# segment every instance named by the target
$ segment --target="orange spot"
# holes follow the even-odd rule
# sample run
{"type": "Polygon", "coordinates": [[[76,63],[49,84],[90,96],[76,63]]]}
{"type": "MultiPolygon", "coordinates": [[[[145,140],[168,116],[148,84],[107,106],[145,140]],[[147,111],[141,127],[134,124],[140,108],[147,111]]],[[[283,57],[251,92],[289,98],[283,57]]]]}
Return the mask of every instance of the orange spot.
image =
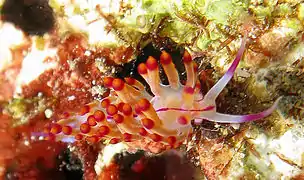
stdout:
{"type": "Polygon", "coordinates": [[[68,135],[70,135],[72,132],[72,127],[70,126],[66,126],[68,125],[64,126],[63,125],[62,130],[63,134],[68,135]]]}
{"type": "Polygon", "coordinates": [[[184,92],[188,94],[194,94],[194,88],[193,88],[189,86],[185,86],[184,88],[184,92]]]}
{"type": "Polygon", "coordinates": [[[122,113],[126,116],[130,116],[132,113],[132,107],[128,104],[124,104],[122,107],[122,113]]]}
{"type": "Polygon", "coordinates": [[[117,78],[113,80],[112,85],[113,89],[116,91],[120,91],[124,88],[125,84],[124,81],[123,81],[120,79],[117,78]]]}
{"type": "Polygon", "coordinates": [[[272,57],[270,56],[272,55],[270,51],[264,50],[262,51],[263,55],[264,55],[268,57],[272,57]]]}
{"type": "Polygon", "coordinates": [[[162,53],[160,57],[160,61],[162,65],[167,65],[171,63],[172,61],[172,57],[171,59],[170,53],[169,55],[166,51],[162,51],[162,53]]]}
{"type": "Polygon", "coordinates": [[[64,112],[63,114],[63,118],[66,119],[70,117],[70,114],[68,112],[64,112]]]}
{"type": "Polygon", "coordinates": [[[197,72],[198,70],[198,66],[196,62],[194,62],[193,65],[194,71],[197,72]]]}
{"type": "Polygon", "coordinates": [[[123,136],[125,142],[131,142],[132,136],[132,135],[128,133],[124,133],[123,136]]]}
{"type": "Polygon", "coordinates": [[[100,126],[98,131],[98,135],[101,137],[102,137],[109,134],[110,132],[110,128],[108,126],[102,125],[104,126],[100,126]]]}
{"type": "Polygon", "coordinates": [[[116,144],[120,142],[121,141],[117,138],[112,138],[109,143],[112,144],[116,144]]]}
{"type": "Polygon", "coordinates": [[[113,120],[118,124],[123,123],[124,119],[124,117],[123,116],[119,114],[115,114],[113,117],[113,120]]]}
{"type": "Polygon", "coordinates": [[[95,115],[90,115],[89,117],[88,115],[87,122],[90,126],[96,126],[97,124],[96,120],[94,116],[95,115]]]}
{"type": "Polygon", "coordinates": [[[95,135],[91,136],[90,136],[86,138],[87,141],[91,143],[97,143],[99,141],[99,137],[98,137],[95,135]]]}
{"type": "Polygon", "coordinates": [[[187,50],[185,50],[183,57],[183,62],[187,64],[188,63],[192,62],[192,60],[191,56],[187,50]]]}
{"type": "Polygon", "coordinates": [[[128,83],[130,85],[134,85],[136,81],[134,78],[126,77],[125,79],[126,83],[128,83]]]}
{"type": "Polygon", "coordinates": [[[137,104],[135,104],[135,113],[139,115],[140,113],[141,115],[141,110],[139,105],[137,104]]]}
{"type": "Polygon", "coordinates": [[[83,139],[83,135],[81,134],[77,134],[76,136],[75,134],[75,139],[80,141],[81,140],[83,139]]]}
{"type": "Polygon", "coordinates": [[[162,140],[162,136],[159,135],[154,133],[155,134],[151,134],[150,137],[153,141],[158,142],[162,140]]]}
{"type": "Polygon", "coordinates": [[[142,136],[146,136],[147,135],[147,131],[143,128],[140,128],[139,130],[139,134],[142,136]]]}
{"type": "Polygon", "coordinates": [[[117,105],[118,111],[122,112],[123,105],[126,103],[121,102],[117,105]]]}
{"type": "Polygon", "coordinates": [[[167,143],[168,141],[169,145],[174,146],[174,144],[175,144],[177,140],[175,136],[170,136],[167,138],[167,143]]]}
{"type": "Polygon", "coordinates": [[[50,131],[52,134],[59,134],[62,130],[62,129],[61,125],[57,124],[52,124],[50,131]]]}
{"type": "Polygon", "coordinates": [[[106,110],[107,114],[111,116],[115,115],[118,111],[117,107],[115,105],[111,104],[106,108],[106,110]]]}
{"type": "Polygon", "coordinates": [[[158,68],[158,64],[155,58],[151,56],[149,56],[146,62],[146,66],[148,70],[149,69],[151,71],[156,70],[158,68]]]}
{"type": "Polygon", "coordinates": [[[183,116],[180,116],[177,120],[178,123],[182,125],[186,125],[188,122],[188,121],[187,117],[183,116]]]}
{"type": "Polygon", "coordinates": [[[101,102],[101,107],[103,108],[107,108],[111,103],[112,102],[108,99],[103,99],[101,102]]]}
{"type": "Polygon", "coordinates": [[[139,66],[137,68],[139,74],[147,74],[147,66],[143,63],[139,64],[139,66]]]}
{"type": "Polygon", "coordinates": [[[44,127],[43,129],[43,133],[47,133],[45,134],[50,133],[51,127],[44,127]]]}
{"type": "Polygon", "coordinates": [[[201,85],[200,82],[198,82],[195,84],[195,88],[200,89],[201,89],[201,85]]]}
{"type": "Polygon", "coordinates": [[[103,111],[97,110],[96,110],[93,115],[94,115],[95,119],[97,122],[101,122],[101,121],[105,120],[105,115],[103,111]]]}
{"type": "Polygon", "coordinates": [[[140,99],[137,104],[138,104],[139,107],[141,111],[145,111],[149,109],[151,104],[150,103],[147,99],[143,98],[144,99],[140,99]]]}
{"type": "Polygon", "coordinates": [[[80,131],[85,134],[89,133],[91,129],[90,125],[86,123],[82,123],[80,126],[80,131]]]}
{"type": "Polygon", "coordinates": [[[90,109],[91,108],[87,105],[83,106],[80,110],[80,115],[82,116],[88,113],[89,113],[90,109]]]}
{"type": "Polygon", "coordinates": [[[56,138],[54,134],[50,133],[44,138],[44,139],[48,141],[55,141],[56,138]]]}
{"type": "Polygon", "coordinates": [[[110,77],[107,77],[103,78],[103,80],[104,86],[109,88],[112,87],[112,83],[114,78],[110,77]]]}
{"type": "Polygon", "coordinates": [[[154,126],[154,124],[153,120],[152,120],[148,118],[145,118],[140,121],[142,121],[142,125],[147,129],[152,129],[154,126]]]}

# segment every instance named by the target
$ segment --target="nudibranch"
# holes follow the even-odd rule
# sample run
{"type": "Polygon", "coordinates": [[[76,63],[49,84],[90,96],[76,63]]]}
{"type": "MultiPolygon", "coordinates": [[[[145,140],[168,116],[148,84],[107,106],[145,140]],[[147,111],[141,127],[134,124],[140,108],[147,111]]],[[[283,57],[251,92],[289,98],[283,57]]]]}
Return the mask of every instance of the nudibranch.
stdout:
{"type": "Polygon", "coordinates": [[[94,143],[102,139],[106,140],[110,143],[117,143],[121,141],[129,142],[141,138],[147,138],[153,141],[162,143],[171,147],[176,147],[188,137],[192,130],[191,121],[198,123],[204,120],[212,121],[220,123],[238,123],[247,122],[263,118],[271,114],[276,108],[280,98],[268,109],[262,112],[256,114],[242,115],[235,115],[223,114],[216,111],[216,105],[215,100],[233,76],[236,69],[240,61],[245,49],[246,36],[244,36],[240,47],[234,60],[228,70],[220,80],[203,96],[200,92],[200,85],[197,79],[197,68],[189,53],[185,51],[183,57],[183,61],[187,75],[187,79],[184,85],[180,83],[179,76],[171,57],[167,52],[162,51],[160,58],[160,62],[169,81],[169,85],[165,85],[161,84],[159,74],[159,66],[157,60],[150,56],[145,63],[141,63],[138,67],[138,72],[145,80],[149,85],[153,95],[145,91],[145,86],[135,79],[128,77],[123,80],[121,79],[109,77],[104,78],[104,85],[112,90],[110,95],[100,101],[95,101],[86,105],[77,113],[66,113],[65,118],[51,124],[46,131],[47,134],[46,139],[54,139],[65,142],[72,142],[83,139],[94,143]]]}

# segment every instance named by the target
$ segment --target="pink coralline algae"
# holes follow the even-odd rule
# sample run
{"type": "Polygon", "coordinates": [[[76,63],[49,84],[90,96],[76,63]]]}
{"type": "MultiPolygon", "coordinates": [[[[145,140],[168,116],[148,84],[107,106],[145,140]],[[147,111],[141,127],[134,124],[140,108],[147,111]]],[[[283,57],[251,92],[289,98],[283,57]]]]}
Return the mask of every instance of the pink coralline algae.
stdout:
{"type": "Polygon", "coordinates": [[[65,113],[65,118],[49,125],[44,132],[46,139],[56,140],[66,142],[74,142],[78,140],[86,140],[93,143],[97,142],[103,139],[111,143],[117,143],[121,141],[130,142],[137,139],[143,138],[147,138],[152,141],[159,142],[172,148],[179,146],[188,136],[192,132],[191,119],[196,123],[200,123],[204,120],[212,121],[220,123],[240,123],[254,121],[265,117],[271,114],[277,107],[280,98],[268,109],[262,112],[256,114],[242,115],[235,115],[223,114],[216,111],[216,105],[215,100],[233,76],[236,69],[245,50],[246,38],[245,34],[240,48],[234,60],[228,70],[220,80],[204,95],[201,94],[199,81],[197,79],[196,65],[187,51],[184,52],[183,59],[187,75],[187,80],[184,86],[180,83],[179,76],[171,57],[167,52],[163,51],[160,57],[160,62],[168,78],[169,85],[165,85],[161,84],[159,74],[159,67],[156,59],[150,56],[145,63],[139,64],[138,69],[139,73],[149,85],[154,96],[151,96],[140,82],[132,78],[121,79],[109,77],[104,78],[104,85],[112,90],[110,95],[102,100],[92,102],[86,105],[77,113],[65,113]]]}

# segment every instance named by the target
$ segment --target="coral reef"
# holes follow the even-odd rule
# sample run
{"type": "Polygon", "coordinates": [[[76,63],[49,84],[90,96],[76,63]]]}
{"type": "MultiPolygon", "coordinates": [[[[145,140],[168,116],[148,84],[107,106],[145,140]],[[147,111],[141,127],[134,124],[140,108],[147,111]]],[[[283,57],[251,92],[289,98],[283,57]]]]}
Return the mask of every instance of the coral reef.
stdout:
{"type": "Polygon", "coordinates": [[[303,95],[304,3],[300,1],[242,1],[238,0],[216,1],[194,0],[169,1],[147,0],[96,0],[92,1],[58,0],[42,1],[32,0],[0,0],[1,15],[0,24],[0,129],[0,179],[137,179],[160,178],[185,179],[184,174],[193,177],[193,164],[203,176],[197,179],[302,179],[304,166],[303,95]],[[121,142],[114,145],[113,134],[94,136],[102,126],[106,132],[105,122],[108,128],[115,131],[121,142]],[[90,129],[90,133],[82,133],[83,138],[79,141],[61,132],[69,133],[72,127],[72,133],[90,129]],[[68,141],[67,143],[42,140],[47,136],[43,131],[53,134],[47,138],[68,141]],[[106,121],[96,123],[95,112],[98,121],[104,112],[106,121]],[[274,99],[281,96],[280,103],[272,105],[274,99]],[[139,129],[150,136],[137,135],[139,129]],[[132,109],[133,116],[128,115],[127,109],[132,109]],[[187,63],[188,54],[193,58],[187,63]],[[177,169],[167,168],[175,164],[177,169]],[[176,147],[176,152],[167,149],[176,147]],[[254,116],[241,115],[259,113],[254,116]],[[78,114],[87,112],[92,104],[87,115],[78,114]],[[112,105],[106,104],[109,99],[112,105]]]}

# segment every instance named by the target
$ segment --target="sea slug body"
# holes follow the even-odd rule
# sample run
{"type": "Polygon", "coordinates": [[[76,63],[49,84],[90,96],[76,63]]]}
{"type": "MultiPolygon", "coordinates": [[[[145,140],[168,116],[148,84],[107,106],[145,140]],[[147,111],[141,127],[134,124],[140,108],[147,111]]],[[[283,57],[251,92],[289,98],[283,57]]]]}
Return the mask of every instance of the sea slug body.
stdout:
{"type": "Polygon", "coordinates": [[[46,139],[54,139],[65,142],[72,142],[84,139],[94,143],[106,138],[111,143],[117,143],[121,141],[129,142],[136,139],[147,138],[156,142],[161,142],[171,147],[176,147],[185,140],[192,131],[191,120],[194,120],[195,123],[199,123],[203,120],[207,120],[222,123],[238,123],[247,122],[263,118],[271,114],[277,107],[280,98],[268,109],[262,112],[256,114],[242,115],[233,115],[218,113],[216,110],[216,105],[215,100],[233,76],[236,69],[245,50],[246,34],[243,38],[241,46],[234,60],[228,70],[220,80],[203,96],[200,92],[200,85],[197,79],[196,65],[187,51],[184,52],[183,59],[187,75],[187,80],[184,86],[180,83],[179,76],[171,57],[167,52],[163,51],[160,57],[160,62],[168,78],[169,85],[164,85],[160,83],[159,70],[157,60],[150,56],[145,63],[139,64],[138,69],[139,73],[149,85],[154,96],[146,92],[144,86],[138,81],[130,77],[123,79],[108,77],[104,78],[104,85],[112,90],[110,96],[105,98],[101,101],[95,101],[82,107],[80,112],[76,113],[66,113],[66,117],[47,127],[44,133],[46,133],[46,139]]]}

